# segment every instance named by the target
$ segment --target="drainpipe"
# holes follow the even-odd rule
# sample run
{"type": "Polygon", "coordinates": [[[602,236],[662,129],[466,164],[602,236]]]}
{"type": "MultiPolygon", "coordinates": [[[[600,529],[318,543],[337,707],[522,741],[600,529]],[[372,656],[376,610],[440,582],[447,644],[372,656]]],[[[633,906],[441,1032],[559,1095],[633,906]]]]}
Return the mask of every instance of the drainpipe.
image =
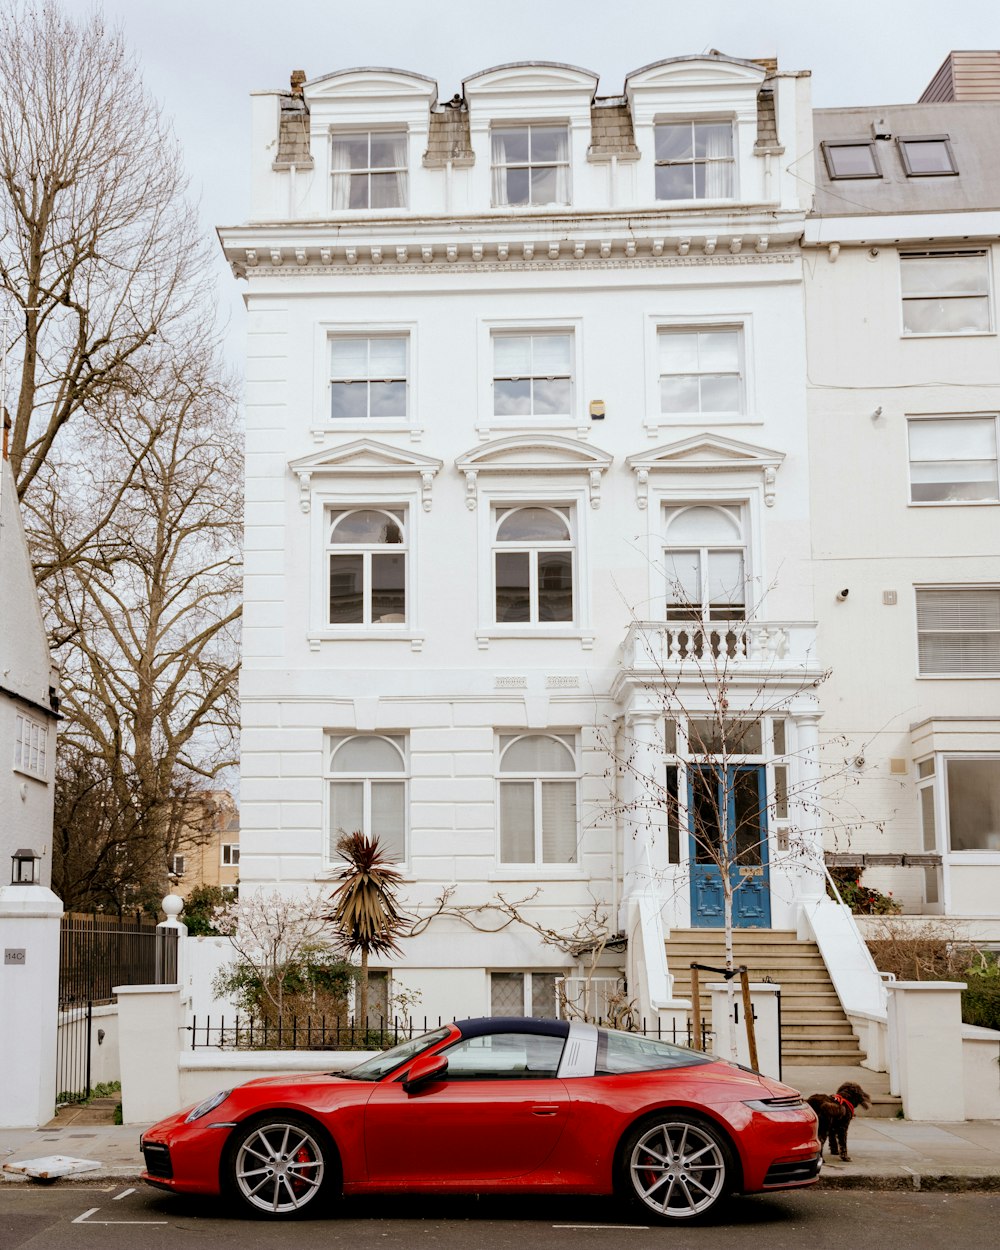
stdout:
{"type": "Polygon", "coordinates": [[[287,215],[289,219],[293,219],[296,215],[296,174],[297,168],[294,162],[289,167],[288,198],[287,215]]]}

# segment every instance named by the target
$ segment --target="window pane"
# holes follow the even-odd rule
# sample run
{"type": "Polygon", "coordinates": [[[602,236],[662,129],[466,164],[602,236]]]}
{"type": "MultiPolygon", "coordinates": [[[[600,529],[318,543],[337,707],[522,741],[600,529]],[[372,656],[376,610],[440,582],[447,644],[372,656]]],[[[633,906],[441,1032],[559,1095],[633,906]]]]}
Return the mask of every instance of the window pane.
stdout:
{"type": "Polygon", "coordinates": [[[825,149],[831,167],[836,177],[869,176],[878,174],[874,153],[868,143],[856,145],[830,145],[825,149]]]}
{"type": "Polygon", "coordinates": [[[723,413],[738,412],[740,404],[740,389],[738,376],[719,376],[705,375],[701,381],[701,411],[707,413],[723,413]]]}
{"type": "Polygon", "coordinates": [[[527,622],[530,618],[529,576],[529,555],[524,552],[497,552],[495,561],[496,573],[496,618],[498,623],[510,623],[527,622]]]}
{"type": "Polygon", "coordinates": [[[531,381],[525,378],[517,381],[499,380],[494,381],[494,416],[510,416],[531,415],[531,381]]]}
{"type": "Polygon", "coordinates": [[[330,593],[329,618],[331,624],[359,624],[363,622],[363,556],[359,554],[345,555],[331,555],[330,560],[330,593]]]}
{"type": "Polygon", "coordinates": [[[733,164],[727,160],[694,165],[695,183],[695,198],[731,198],[733,193],[733,164]]]}
{"type": "Polygon", "coordinates": [[[675,125],[660,125],[655,127],[655,161],[672,161],[690,159],[693,154],[692,146],[693,128],[689,123],[675,125]]]}
{"type": "Polygon", "coordinates": [[[694,154],[696,158],[723,159],[732,157],[732,126],[728,123],[722,124],[695,124],[694,129],[694,154]]]}
{"type": "Polygon", "coordinates": [[[333,169],[366,169],[368,164],[368,134],[363,134],[335,136],[332,141],[333,163],[333,169]]]}
{"type": "Polygon", "coordinates": [[[955,333],[989,331],[989,306],[987,296],[940,299],[906,299],[903,304],[904,328],[908,333],[955,333]]]}
{"type": "Polygon", "coordinates": [[[697,335],[700,369],[704,372],[736,372],[739,367],[739,333],[734,330],[701,332],[697,335]]]}
{"type": "Polygon", "coordinates": [[[354,209],[363,209],[369,207],[368,174],[352,174],[350,177],[349,208],[354,209]]]}
{"type": "Polygon", "coordinates": [[[570,534],[568,523],[564,517],[552,510],[536,507],[526,507],[517,509],[505,514],[498,527],[497,536],[499,541],[510,542],[569,540],[570,534]]]}
{"type": "Polygon", "coordinates": [[[699,552],[667,551],[664,555],[664,569],[666,584],[666,596],[668,604],[688,608],[700,608],[701,600],[701,568],[699,552]]]}
{"type": "Polygon", "coordinates": [[[372,209],[405,207],[406,199],[406,173],[374,173],[370,175],[371,199],[371,205],[372,209]]]}
{"type": "Polygon", "coordinates": [[[385,513],[371,509],[360,509],[345,513],[334,514],[334,524],[331,534],[331,542],[338,544],[344,543],[373,544],[397,544],[403,541],[401,528],[396,520],[385,513]]]}
{"type": "Polygon", "coordinates": [[[498,130],[493,132],[493,158],[495,164],[526,163],[529,159],[529,134],[528,127],[498,130]]]}
{"type": "Polygon", "coordinates": [[[694,199],[694,167],[689,165],[656,166],[655,174],[656,196],[657,200],[694,199]]]}
{"type": "MultiPolygon", "coordinates": [[[[556,1003],[556,978],[554,974],[536,973],[531,974],[531,1006],[532,1016],[543,1018],[553,1018],[557,1016],[556,1003]]],[[[558,1069],[558,1055],[555,1055],[555,1063],[552,1067],[552,1076],[558,1069]]]]}
{"type": "Polygon", "coordinates": [[[377,553],[372,555],[372,584],[371,607],[373,623],[405,623],[405,557],[401,554],[390,555],[377,553]]]}
{"type": "Polygon", "coordinates": [[[954,294],[984,294],[987,289],[987,259],[985,255],[973,254],[961,254],[952,256],[935,256],[921,257],[905,256],[901,258],[902,288],[905,294],[928,295],[939,292],[954,294]]]}
{"type": "Polygon", "coordinates": [[[491,1014],[495,1016],[524,1016],[524,978],[522,973],[493,973],[490,978],[491,986],[491,1014]]]}
{"type": "Polygon", "coordinates": [[[532,167],[530,176],[531,196],[531,203],[537,205],[554,203],[558,201],[556,169],[551,166],[532,167]]]}
{"type": "Polygon", "coordinates": [[[909,141],[902,141],[910,171],[917,174],[951,173],[955,172],[947,144],[940,140],[909,141]]]}
{"type": "Polygon", "coordinates": [[[530,143],[531,159],[533,163],[565,162],[568,155],[567,143],[568,139],[566,127],[550,127],[532,126],[530,132],[530,143]]]}
{"type": "Polygon", "coordinates": [[[668,532],[671,543],[699,545],[730,544],[741,539],[741,529],[735,517],[724,508],[700,505],[681,510],[670,522],[668,532]]]}
{"type": "Polygon", "coordinates": [[[546,735],[530,735],[514,740],[503,752],[500,768],[501,772],[510,773],[574,772],[575,768],[573,752],[559,739],[546,735]]]}
{"type": "Polygon", "coordinates": [[[507,378],[514,377],[521,378],[529,376],[531,372],[532,346],[530,335],[497,335],[493,340],[494,376],[507,378]]]}
{"type": "Polygon", "coordinates": [[[401,782],[373,782],[371,786],[371,835],[379,839],[382,849],[389,858],[396,861],[405,861],[405,784],[401,782]]]}
{"type": "Polygon", "coordinates": [[[987,459],[996,457],[996,420],[992,417],[979,419],[915,420],[909,422],[909,444],[911,460],[943,460],[953,457],[961,459],[987,459]]]}
{"type": "Polygon", "coordinates": [[[708,557],[708,596],[710,604],[720,604],[737,605],[742,609],[745,603],[745,585],[742,552],[709,552],[708,557]]]}
{"type": "Polygon", "coordinates": [[[331,782],[330,789],[331,810],[330,849],[331,857],[335,856],[336,843],[340,837],[354,832],[363,831],[363,782],[331,782]]]}
{"type": "Polygon", "coordinates": [[[530,203],[530,170],[523,168],[507,169],[505,176],[507,195],[506,203],[512,205],[522,205],[530,203]]]}
{"type": "Polygon", "coordinates": [[[939,635],[924,635],[920,637],[918,650],[920,673],[937,674],[1000,673],[1000,633],[945,636],[939,635]]]}
{"type": "Polygon", "coordinates": [[[335,748],[332,761],[332,771],[336,773],[346,773],[367,775],[371,773],[402,773],[404,765],[401,753],[394,744],[379,736],[355,736],[345,740],[335,748]]]}
{"type": "Polygon", "coordinates": [[[954,851],[1000,851],[1000,759],[983,760],[949,760],[947,766],[950,848],[954,851]]]}
{"type": "Polygon", "coordinates": [[[936,824],[934,798],[934,789],[933,785],[928,785],[919,790],[921,817],[923,850],[927,852],[933,852],[937,850],[936,839],[936,824]]]}
{"type": "Polygon", "coordinates": [[[786,820],[788,816],[788,770],[786,765],[776,765],[774,769],[774,819],[779,820],[786,820]]]}
{"type": "Polygon", "coordinates": [[[571,410],[571,382],[567,379],[545,380],[537,379],[532,383],[532,410],[535,415],[568,415],[571,410]]]}
{"type": "Polygon", "coordinates": [[[985,588],[981,589],[921,589],[916,592],[918,629],[930,630],[1000,629],[1000,590],[985,588]]]}
{"type": "Polygon", "coordinates": [[[370,417],[375,418],[401,418],[406,416],[406,383],[402,381],[396,382],[373,382],[369,383],[370,403],[370,417]]]}
{"type": "Polygon", "coordinates": [[[361,379],[369,377],[367,361],[369,340],[362,338],[338,338],[331,340],[331,377],[341,379],[361,379]]]}
{"type": "Polygon", "coordinates": [[[336,382],[331,383],[331,418],[335,420],[367,420],[368,384],[363,381],[350,383],[336,382]]]}
{"type": "Polygon", "coordinates": [[[392,132],[388,133],[374,132],[371,136],[371,149],[370,162],[372,168],[404,168],[406,164],[406,134],[402,132],[392,132]]]}
{"type": "Polygon", "coordinates": [[[696,376],[679,376],[660,378],[661,413],[687,413],[698,412],[700,401],[698,380],[696,376]]]}
{"type": "Polygon", "coordinates": [[[777,719],[773,721],[773,751],[776,756],[784,755],[786,751],[785,721],[777,719]]]}
{"type": "Polygon", "coordinates": [[[916,502],[973,502],[996,501],[998,497],[997,462],[993,460],[988,462],[978,461],[948,461],[937,464],[930,462],[911,465],[911,501],[916,502]]]}
{"type": "Polygon", "coordinates": [[[406,378],[406,351],[407,341],[405,337],[375,337],[370,340],[370,363],[368,377],[385,380],[406,378]]]}
{"type": "Polygon", "coordinates": [[[544,863],[568,864],[577,862],[576,831],[576,782],[542,782],[542,859],[544,863]]]}
{"type": "Polygon", "coordinates": [[[534,784],[530,782],[503,782],[500,787],[501,863],[533,863],[535,858],[534,841],[534,784]]]}
{"type": "Polygon", "coordinates": [[[546,334],[534,336],[531,341],[532,351],[532,362],[531,373],[536,377],[543,376],[568,375],[571,371],[571,335],[546,334]]]}
{"type": "Polygon", "coordinates": [[[572,552],[560,552],[541,552],[538,556],[538,621],[573,621],[572,552]]]}
{"type": "Polygon", "coordinates": [[[696,373],[699,368],[698,334],[691,332],[674,332],[662,331],[658,334],[660,373],[696,373]]]}

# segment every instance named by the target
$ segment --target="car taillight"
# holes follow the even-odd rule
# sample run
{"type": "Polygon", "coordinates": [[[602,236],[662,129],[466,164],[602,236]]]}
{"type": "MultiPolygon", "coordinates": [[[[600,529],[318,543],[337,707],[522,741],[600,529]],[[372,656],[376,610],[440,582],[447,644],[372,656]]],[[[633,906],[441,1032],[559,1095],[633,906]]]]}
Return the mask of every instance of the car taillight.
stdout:
{"type": "Polygon", "coordinates": [[[785,1110],[798,1110],[806,1105],[801,1095],[790,1095],[754,1100],[747,1100],[743,1103],[751,1109],[768,1112],[779,1112],[785,1110]]]}

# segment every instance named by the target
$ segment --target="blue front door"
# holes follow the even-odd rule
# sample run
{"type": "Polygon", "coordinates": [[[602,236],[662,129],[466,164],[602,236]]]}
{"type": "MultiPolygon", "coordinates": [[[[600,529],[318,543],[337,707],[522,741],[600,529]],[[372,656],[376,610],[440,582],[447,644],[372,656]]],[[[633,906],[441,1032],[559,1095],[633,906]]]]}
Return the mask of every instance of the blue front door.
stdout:
{"type": "Polygon", "coordinates": [[[766,771],[763,765],[714,766],[710,765],[690,765],[688,773],[688,815],[692,926],[697,927],[722,927],[724,923],[723,870],[727,870],[733,889],[733,922],[736,927],[761,928],[770,927],[770,911],[767,834],[766,771]]]}

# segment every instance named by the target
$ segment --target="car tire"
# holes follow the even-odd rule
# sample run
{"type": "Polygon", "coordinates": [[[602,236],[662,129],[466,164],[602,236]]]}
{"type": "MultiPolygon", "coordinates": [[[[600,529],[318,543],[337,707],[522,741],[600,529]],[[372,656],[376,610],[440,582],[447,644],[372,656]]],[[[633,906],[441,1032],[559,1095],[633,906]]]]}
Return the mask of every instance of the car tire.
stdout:
{"type": "Polygon", "coordinates": [[[635,1125],[624,1139],[620,1156],[619,1182],[623,1193],[645,1218],[669,1224],[690,1222],[704,1218],[724,1200],[736,1185],[737,1170],[730,1145],[722,1133],[707,1121],[688,1112],[665,1110],[635,1125]]]}
{"type": "Polygon", "coordinates": [[[339,1160],[332,1143],[323,1129],[313,1121],[296,1113],[279,1111],[241,1124],[231,1134],[222,1163],[222,1183],[225,1194],[241,1212],[258,1218],[291,1219],[323,1214],[339,1189],[339,1160]]]}

